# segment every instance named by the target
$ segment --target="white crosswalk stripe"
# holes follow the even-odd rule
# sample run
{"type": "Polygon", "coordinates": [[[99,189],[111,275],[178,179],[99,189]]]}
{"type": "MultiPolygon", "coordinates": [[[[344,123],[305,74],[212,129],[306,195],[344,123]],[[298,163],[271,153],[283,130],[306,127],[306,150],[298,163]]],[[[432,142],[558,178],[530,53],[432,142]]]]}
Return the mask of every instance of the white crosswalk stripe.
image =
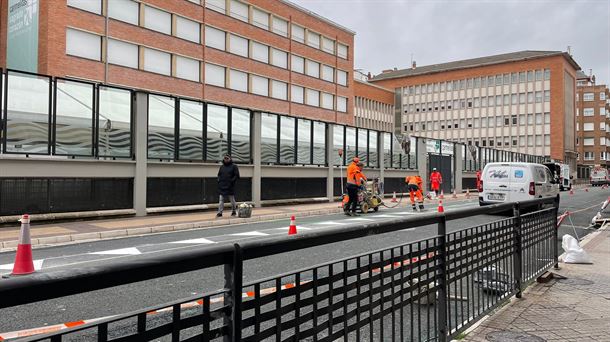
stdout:
{"type": "Polygon", "coordinates": [[[325,221],[321,222],[314,223],[312,224],[321,225],[345,225],[348,223],[343,223],[335,221],[325,221]]]}
{"type": "Polygon", "coordinates": [[[376,215],[372,217],[379,218],[398,218],[401,216],[397,215],[391,215],[387,214],[384,214],[380,215],[376,215]]]}
{"type": "Polygon", "coordinates": [[[373,219],[369,218],[350,218],[348,219],[343,220],[345,221],[374,221],[373,219]]]}
{"type": "Polygon", "coordinates": [[[205,238],[196,238],[198,239],[193,239],[177,241],[170,242],[170,243],[175,244],[212,244],[216,243],[216,242],[209,240],[205,238]]]}
{"type": "Polygon", "coordinates": [[[246,232],[230,234],[232,236],[267,236],[271,234],[269,234],[257,231],[249,231],[251,232],[246,232]]]}
{"type": "MultiPolygon", "coordinates": [[[[34,268],[36,270],[40,270],[42,267],[43,263],[45,259],[35,259],[37,260],[33,260],[34,268]]],[[[14,264],[12,263],[8,264],[6,264],[0,265],[0,270],[13,270],[14,264]]]]}
{"type": "MultiPolygon", "coordinates": [[[[302,226],[298,226],[297,224],[296,229],[297,227],[297,231],[300,230],[310,230],[313,228],[302,226]]],[[[280,228],[274,228],[272,229],[279,230],[284,230],[288,231],[289,227],[282,227],[280,228]]]]}
{"type": "Polygon", "coordinates": [[[118,249],[102,251],[88,253],[88,254],[103,255],[138,255],[142,253],[136,248],[134,247],[130,247],[128,248],[118,249]]]}

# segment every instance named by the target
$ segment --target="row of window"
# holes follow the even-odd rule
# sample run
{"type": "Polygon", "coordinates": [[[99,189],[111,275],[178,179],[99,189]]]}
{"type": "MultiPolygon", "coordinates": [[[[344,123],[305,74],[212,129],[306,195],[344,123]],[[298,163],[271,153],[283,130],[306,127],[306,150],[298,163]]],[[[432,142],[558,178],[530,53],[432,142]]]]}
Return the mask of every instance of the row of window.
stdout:
{"type": "Polygon", "coordinates": [[[453,91],[476,88],[482,88],[538,81],[546,80],[550,80],[550,69],[545,69],[543,70],[532,70],[524,72],[514,73],[509,73],[492,76],[471,78],[423,85],[415,85],[404,88],[404,95],[411,95],[428,94],[449,91],[453,91]]]}
{"type": "Polygon", "coordinates": [[[492,162],[520,162],[543,163],[546,157],[540,156],[530,155],[522,153],[498,150],[484,147],[479,147],[479,141],[476,141],[473,146],[472,141],[468,141],[468,145],[461,145],[462,151],[462,158],[463,162],[462,169],[465,171],[472,171],[481,170],[485,164],[492,162]]]}
{"type": "Polygon", "coordinates": [[[518,147],[541,147],[550,145],[550,135],[546,134],[547,135],[524,135],[491,139],[471,140],[468,141],[468,145],[472,145],[474,142],[474,146],[491,147],[518,147]]]}
{"type": "Polygon", "coordinates": [[[205,26],[205,45],[217,49],[244,57],[253,59],[263,63],[270,64],[285,69],[289,69],[289,56],[290,58],[290,70],[299,73],[344,86],[348,86],[348,72],[333,67],[319,62],[296,55],[287,52],[225,31],[209,26],[205,26]]]}
{"type": "MultiPolygon", "coordinates": [[[[587,123],[583,123],[582,131],[594,131],[595,129],[595,123],[589,122],[587,123]]],[[[610,132],[610,124],[604,122],[600,122],[599,125],[599,129],[602,131],[610,132]]],[[[576,122],[576,131],[580,130],[580,123],[576,122]]]]}
{"type": "MultiPolygon", "coordinates": [[[[591,92],[587,92],[589,93],[583,93],[583,101],[595,101],[595,93],[591,92]]],[[[599,95],[599,100],[604,101],[606,100],[606,96],[605,92],[600,92],[599,95]]],[[[576,98],[578,102],[579,99],[579,94],[576,94],[576,98]]]]}
{"type": "Polygon", "coordinates": [[[290,22],[290,31],[288,20],[269,13],[261,9],[236,0],[206,0],[206,7],[245,22],[285,37],[289,37],[293,40],[309,46],[316,49],[335,55],[344,59],[348,59],[348,46],[307,28],[290,22]],[[250,12],[249,8],[253,9],[250,12]]]}
{"type": "MultiPolygon", "coordinates": [[[[584,146],[595,146],[595,138],[593,137],[586,137],[582,139],[583,145],[584,146]]],[[[610,146],[610,139],[606,139],[606,137],[600,137],[599,140],[599,146],[610,146]]],[[[577,139],[577,146],[580,142],[579,139],[577,139]]]]}
{"type": "Polygon", "coordinates": [[[430,130],[431,131],[436,131],[440,129],[478,128],[509,126],[526,125],[530,126],[533,125],[550,124],[550,115],[549,111],[544,113],[526,114],[517,115],[493,116],[485,118],[475,118],[429,122],[415,122],[405,126],[405,131],[410,131],[414,132],[430,130]]]}
{"type": "MultiPolygon", "coordinates": [[[[595,108],[583,108],[583,116],[594,116],[595,114],[595,108]]],[[[601,116],[609,116],[610,114],[610,110],[609,110],[604,107],[599,107],[599,109],[598,114],[601,116]]],[[[579,116],[580,114],[580,110],[578,107],[576,110],[576,116],[579,116]]]]}
{"type": "MultiPolygon", "coordinates": [[[[594,152],[590,152],[586,151],[584,153],[584,160],[587,161],[591,161],[595,160],[595,156],[594,152]]],[[[610,152],[600,152],[600,160],[610,160],[610,152]]]]}
{"type": "Polygon", "coordinates": [[[545,91],[539,91],[523,93],[517,93],[500,95],[483,97],[477,97],[466,99],[461,99],[442,101],[427,102],[418,104],[409,104],[403,106],[405,113],[429,112],[433,111],[454,110],[468,108],[474,108],[500,106],[514,105],[530,103],[535,103],[550,102],[550,90],[545,91]]]}

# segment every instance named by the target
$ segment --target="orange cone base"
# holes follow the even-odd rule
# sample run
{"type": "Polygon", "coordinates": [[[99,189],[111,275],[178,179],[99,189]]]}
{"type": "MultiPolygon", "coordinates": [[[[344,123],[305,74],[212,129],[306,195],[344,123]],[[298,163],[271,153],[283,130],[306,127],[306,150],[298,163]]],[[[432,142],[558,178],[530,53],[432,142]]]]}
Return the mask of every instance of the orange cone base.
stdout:
{"type": "Polygon", "coordinates": [[[439,202],[438,208],[438,212],[441,213],[445,212],[444,211],[444,208],[442,202],[439,202]]]}
{"type": "Polygon", "coordinates": [[[30,274],[35,272],[33,261],[31,245],[27,244],[19,244],[17,250],[15,261],[12,273],[14,275],[21,275],[30,274]]]}
{"type": "Polygon", "coordinates": [[[295,235],[297,234],[297,230],[295,225],[290,225],[289,228],[288,235],[295,235]]]}

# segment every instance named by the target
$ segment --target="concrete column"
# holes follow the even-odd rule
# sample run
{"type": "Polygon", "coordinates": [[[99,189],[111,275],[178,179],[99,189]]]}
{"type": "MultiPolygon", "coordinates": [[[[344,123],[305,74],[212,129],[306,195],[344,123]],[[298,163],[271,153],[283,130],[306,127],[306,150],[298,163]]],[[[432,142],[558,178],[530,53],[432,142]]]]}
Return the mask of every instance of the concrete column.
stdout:
{"type": "Polygon", "coordinates": [[[333,161],[334,157],[333,152],[333,139],[334,125],[330,124],[327,124],[326,139],[326,145],[327,167],[328,172],[327,175],[327,191],[326,189],[327,197],[329,202],[333,202],[334,198],[334,165],[333,161]]]}
{"type": "MultiPolygon", "coordinates": [[[[454,155],[454,174],[455,176],[454,189],[458,194],[462,192],[463,165],[463,161],[462,144],[455,144],[454,155]]],[[[469,153],[468,151],[465,153],[469,153]]]]}
{"type": "Polygon", "coordinates": [[[135,168],[133,196],[134,208],[136,212],[136,216],[147,216],[146,208],[147,196],[147,148],[148,98],[148,94],[136,91],[135,98],[134,133],[134,138],[135,168]]]}
{"type": "Polygon", "coordinates": [[[417,164],[418,172],[423,181],[425,193],[429,192],[428,167],[427,152],[426,147],[426,143],[424,138],[416,138],[416,146],[417,164]]]}
{"type": "Polygon", "coordinates": [[[261,112],[254,112],[252,126],[253,124],[252,150],[253,166],[252,185],[252,201],[256,207],[261,207],[261,180],[262,176],[261,161],[261,149],[262,135],[261,112]]]}

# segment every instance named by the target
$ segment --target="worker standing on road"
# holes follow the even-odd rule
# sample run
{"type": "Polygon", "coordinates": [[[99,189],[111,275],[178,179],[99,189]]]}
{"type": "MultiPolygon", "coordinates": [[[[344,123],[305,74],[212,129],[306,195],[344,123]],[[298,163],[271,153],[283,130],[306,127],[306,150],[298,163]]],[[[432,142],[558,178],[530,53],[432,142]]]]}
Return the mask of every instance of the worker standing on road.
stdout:
{"type": "Polygon", "coordinates": [[[424,210],[423,201],[423,179],[418,175],[414,176],[410,176],[406,177],[405,182],[407,183],[407,187],[410,195],[410,200],[412,205],[412,209],[417,212],[416,203],[416,197],[417,201],[420,210],[424,210]]]}
{"type": "Polygon", "coordinates": [[[481,170],[479,170],[481,169],[477,170],[476,175],[476,186],[477,190],[480,189],[481,179],[481,170]]]}
{"type": "Polygon", "coordinates": [[[441,173],[436,170],[438,169],[434,168],[430,176],[431,188],[432,191],[434,191],[436,196],[440,195],[439,194],[440,186],[443,182],[441,173]]]}
{"type": "Polygon", "coordinates": [[[344,205],[347,205],[347,210],[345,210],[346,215],[352,216],[356,216],[357,203],[358,191],[359,185],[357,176],[360,172],[360,169],[358,168],[358,164],[360,161],[358,157],[354,157],[352,163],[348,166],[347,171],[347,182],[348,202],[344,205]]]}

